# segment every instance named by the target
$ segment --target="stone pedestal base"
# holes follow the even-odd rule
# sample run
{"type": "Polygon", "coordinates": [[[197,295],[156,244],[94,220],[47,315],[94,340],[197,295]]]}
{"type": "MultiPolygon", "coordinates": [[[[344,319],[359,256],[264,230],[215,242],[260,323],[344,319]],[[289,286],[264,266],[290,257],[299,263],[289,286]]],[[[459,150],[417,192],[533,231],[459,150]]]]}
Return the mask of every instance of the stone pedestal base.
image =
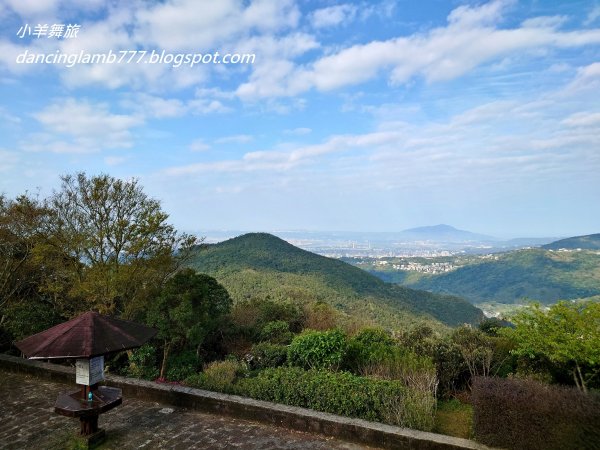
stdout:
{"type": "Polygon", "coordinates": [[[106,439],[105,429],[98,429],[97,431],[91,434],[83,436],[79,435],[75,438],[78,444],[78,448],[81,448],[87,450],[91,450],[96,448],[102,444],[106,439]]]}

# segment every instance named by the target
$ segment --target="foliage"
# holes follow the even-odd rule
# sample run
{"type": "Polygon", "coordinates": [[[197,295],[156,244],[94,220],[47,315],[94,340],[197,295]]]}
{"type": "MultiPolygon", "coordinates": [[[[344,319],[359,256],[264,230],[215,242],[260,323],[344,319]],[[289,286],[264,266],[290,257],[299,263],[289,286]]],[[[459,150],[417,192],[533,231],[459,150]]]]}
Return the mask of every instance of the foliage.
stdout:
{"type": "Polygon", "coordinates": [[[490,446],[528,450],[538,450],[541,444],[544,449],[595,449],[600,441],[600,395],[596,393],[584,393],[573,388],[547,385],[528,380],[489,378],[476,378],[473,385],[472,399],[474,410],[474,430],[477,440],[490,446]]]}
{"type": "Polygon", "coordinates": [[[434,350],[434,360],[439,383],[438,395],[442,398],[447,398],[456,392],[467,388],[470,380],[468,368],[464,360],[458,347],[452,343],[449,337],[436,342],[434,350]]]}
{"type": "Polygon", "coordinates": [[[339,313],[330,305],[321,301],[317,301],[305,305],[303,309],[304,315],[304,328],[322,331],[332,329],[337,327],[339,319],[339,313]]]}
{"type": "Polygon", "coordinates": [[[8,318],[5,327],[11,334],[15,341],[17,341],[29,336],[45,330],[61,322],[61,318],[52,306],[46,302],[22,300],[24,301],[13,302],[5,308],[5,313],[8,318]]]}
{"type": "Polygon", "coordinates": [[[394,340],[388,332],[382,328],[368,327],[361,330],[354,336],[353,341],[364,346],[366,345],[381,344],[386,346],[390,346],[395,344],[394,340]]]}
{"type": "Polygon", "coordinates": [[[600,303],[588,302],[582,304],[576,303],[559,302],[546,311],[536,304],[516,315],[512,319],[515,325],[515,329],[506,329],[502,332],[516,343],[516,347],[512,352],[516,355],[522,356],[530,359],[545,358],[554,364],[565,366],[571,370],[574,382],[579,389],[586,391],[588,383],[600,372],[600,303]]]}
{"type": "Polygon", "coordinates": [[[401,401],[403,409],[399,409],[396,399],[388,403],[389,413],[393,415],[400,411],[404,417],[410,411],[419,411],[420,422],[427,418],[433,424],[433,415],[423,415],[422,410],[433,411],[435,407],[437,387],[438,383],[435,366],[430,358],[426,356],[420,356],[408,349],[400,346],[384,331],[380,329],[367,328],[359,332],[349,343],[344,365],[348,369],[357,374],[374,378],[400,381],[409,389],[401,401]]]}
{"type": "Polygon", "coordinates": [[[245,368],[239,361],[231,360],[217,361],[211,363],[205,367],[202,373],[189,376],[184,380],[186,384],[193,387],[221,392],[230,393],[234,393],[234,383],[237,377],[245,374],[245,368]]]}
{"type": "Polygon", "coordinates": [[[265,326],[271,322],[286,322],[289,331],[298,332],[302,329],[303,319],[303,314],[300,307],[290,302],[281,302],[275,301],[270,298],[263,298],[254,297],[237,302],[233,307],[230,315],[233,323],[236,327],[247,334],[250,339],[256,342],[260,342],[262,338],[261,334],[265,326]]]}
{"type": "Polygon", "coordinates": [[[306,370],[296,367],[280,368],[262,370],[256,377],[243,379],[238,382],[238,393],[259,399],[309,408],[321,411],[369,420],[386,422],[418,429],[429,429],[432,422],[426,418],[431,416],[431,411],[417,411],[418,405],[403,403],[409,391],[401,382],[372,379],[356,376],[346,372],[333,372],[321,370],[306,370]]]}
{"type": "Polygon", "coordinates": [[[170,356],[167,364],[166,379],[170,381],[183,381],[188,377],[198,372],[202,365],[202,362],[195,351],[187,350],[175,353],[170,356]]]}
{"type": "Polygon", "coordinates": [[[284,345],[280,345],[263,342],[253,346],[249,354],[245,355],[245,360],[251,370],[260,370],[271,367],[279,367],[285,365],[287,361],[288,346],[284,345]]]}
{"type": "Polygon", "coordinates": [[[316,368],[323,369],[337,370],[342,362],[345,355],[347,346],[346,337],[340,330],[319,331],[307,330],[294,338],[291,343],[288,350],[288,360],[291,365],[297,366],[308,369],[316,368]]]}
{"type": "Polygon", "coordinates": [[[83,300],[87,306],[104,313],[127,312],[130,316],[143,308],[154,291],[177,267],[175,252],[191,246],[196,239],[185,235],[179,236],[173,226],[167,223],[168,215],[162,210],[158,201],[148,197],[136,180],[126,181],[103,175],[89,177],[84,173],[62,176],[61,190],[56,191],[48,202],[52,212],[50,245],[47,251],[52,255],[64,255],[71,260],[70,270],[78,272],[69,291],[69,295],[83,300]]]}
{"type": "Polygon", "coordinates": [[[161,378],[165,378],[169,353],[173,347],[187,345],[195,348],[198,354],[206,336],[212,330],[216,323],[215,319],[227,313],[231,305],[231,300],[226,290],[212,277],[202,274],[197,274],[189,268],[174,275],[165,285],[160,295],[150,306],[147,313],[147,320],[150,325],[154,326],[159,330],[158,336],[163,342],[163,360],[161,366],[161,378]]]}
{"type": "Polygon", "coordinates": [[[43,265],[35,259],[35,251],[44,245],[50,212],[41,201],[23,194],[12,201],[0,194],[0,309],[11,301],[42,300],[38,287],[44,277],[49,275],[49,271],[44,269],[43,265]]]}
{"type": "Polygon", "coordinates": [[[129,365],[126,372],[127,376],[151,380],[158,378],[159,374],[157,362],[156,348],[149,344],[145,344],[141,347],[133,350],[129,352],[129,365]]]}
{"type": "Polygon", "coordinates": [[[293,333],[290,331],[288,322],[281,320],[275,320],[277,321],[272,321],[265,324],[260,333],[260,337],[261,341],[268,342],[276,344],[289,344],[293,337],[293,333]]]}
{"type": "Polygon", "coordinates": [[[493,349],[489,337],[480,331],[466,326],[455,329],[449,338],[460,354],[469,371],[471,379],[477,376],[488,376],[491,370],[493,358],[493,349]]]}
{"type": "Polygon", "coordinates": [[[511,327],[512,325],[511,323],[505,320],[500,319],[496,317],[487,317],[483,320],[482,320],[478,327],[478,329],[484,333],[489,336],[496,337],[498,336],[501,329],[507,327],[511,327]]]}

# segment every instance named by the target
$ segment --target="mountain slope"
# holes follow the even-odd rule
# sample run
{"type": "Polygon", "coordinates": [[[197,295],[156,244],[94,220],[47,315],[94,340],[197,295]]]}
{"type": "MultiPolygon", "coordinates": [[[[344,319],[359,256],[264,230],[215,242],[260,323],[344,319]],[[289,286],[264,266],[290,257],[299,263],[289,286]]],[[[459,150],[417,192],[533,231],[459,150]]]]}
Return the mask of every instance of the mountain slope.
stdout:
{"type": "Polygon", "coordinates": [[[409,286],[434,292],[458,295],[474,303],[493,301],[504,303],[516,303],[525,298],[536,300],[546,303],[553,303],[559,300],[582,298],[600,294],[600,256],[595,252],[557,252],[540,249],[527,249],[497,255],[497,260],[488,260],[463,267],[448,273],[422,278],[409,286]]]}
{"type": "Polygon", "coordinates": [[[600,233],[596,234],[586,235],[568,238],[556,241],[542,246],[542,248],[547,249],[555,250],[564,249],[577,249],[600,250],[600,233]]]}
{"type": "Polygon", "coordinates": [[[423,320],[436,320],[449,325],[464,323],[477,323],[482,317],[481,311],[460,298],[449,296],[442,296],[385,283],[367,272],[338,260],[327,258],[298,248],[274,236],[264,233],[250,233],[218,244],[207,246],[197,251],[189,263],[190,267],[215,277],[225,286],[236,301],[248,298],[268,296],[277,299],[305,302],[312,301],[324,301],[346,313],[363,317],[387,326],[405,325],[419,318],[423,320]]]}

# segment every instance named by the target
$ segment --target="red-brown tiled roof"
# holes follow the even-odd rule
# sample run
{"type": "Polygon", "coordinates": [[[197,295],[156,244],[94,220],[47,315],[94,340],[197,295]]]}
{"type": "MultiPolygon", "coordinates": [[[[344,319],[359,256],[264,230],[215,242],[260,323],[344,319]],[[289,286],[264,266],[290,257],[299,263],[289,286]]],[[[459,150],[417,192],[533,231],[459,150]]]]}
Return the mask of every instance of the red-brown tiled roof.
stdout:
{"type": "Polygon", "coordinates": [[[138,323],[114,318],[90,311],[82,314],[73,319],[14,343],[29,359],[70,358],[88,358],[114,352],[138,347],[142,345],[156,334],[157,330],[138,323]]]}

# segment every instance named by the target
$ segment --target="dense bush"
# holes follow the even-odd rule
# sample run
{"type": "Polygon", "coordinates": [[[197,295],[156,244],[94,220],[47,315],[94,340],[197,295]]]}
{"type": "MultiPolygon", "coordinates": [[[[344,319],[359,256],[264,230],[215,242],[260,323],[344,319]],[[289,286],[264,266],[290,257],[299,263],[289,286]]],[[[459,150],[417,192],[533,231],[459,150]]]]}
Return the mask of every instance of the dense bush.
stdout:
{"type": "Polygon", "coordinates": [[[383,329],[379,328],[374,328],[368,327],[361,330],[353,337],[353,341],[363,345],[382,344],[390,346],[395,344],[395,342],[388,332],[383,329]]]}
{"type": "Polygon", "coordinates": [[[431,429],[432,424],[430,419],[432,411],[419,411],[415,405],[404,400],[410,399],[410,390],[401,382],[396,381],[378,380],[356,376],[346,372],[333,372],[322,370],[306,370],[296,367],[281,367],[274,369],[267,369],[259,373],[256,377],[243,379],[238,382],[237,389],[239,394],[263,400],[310,408],[321,411],[369,420],[385,422],[408,427],[427,430],[431,429]]]}
{"type": "Polygon", "coordinates": [[[582,449],[598,449],[600,445],[600,395],[596,393],[582,393],[573,388],[546,385],[530,380],[476,377],[473,384],[472,397],[474,409],[474,430],[477,440],[488,445],[521,450],[537,450],[541,448],[547,450],[582,449]]]}
{"type": "Polygon", "coordinates": [[[159,372],[156,357],[156,348],[148,343],[134,350],[129,353],[129,365],[126,370],[126,374],[127,376],[151,380],[158,378],[159,372]]]}
{"type": "Polygon", "coordinates": [[[246,370],[243,364],[234,360],[227,360],[223,361],[216,361],[207,365],[202,373],[196,374],[189,376],[185,379],[185,384],[193,387],[221,392],[228,393],[234,393],[234,383],[237,377],[243,375],[246,370]]]}
{"type": "Polygon", "coordinates": [[[245,360],[251,370],[259,370],[271,367],[271,368],[282,366],[287,363],[287,354],[288,350],[287,346],[283,345],[272,344],[267,342],[261,343],[253,346],[251,352],[245,356],[245,360]]]}
{"type": "Polygon", "coordinates": [[[335,310],[332,306],[322,302],[312,302],[304,306],[303,310],[304,318],[304,328],[322,331],[336,328],[339,320],[339,312],[335,310]]]}
{"type": "Polygon", "coordinates": [[[271,321],[264,325],[260,333],[260,340],[264,342],[269,342],[275,344],[289,344],[293,338],[293,334],[290,330],[288,322],[281,320],[271,321]]]}
{"type": "Polygon", "coordinates": [[[301,367],[307,369],[324,369],[337,370],[342,362],[346,353],[347,343],[345,334],[341,331],[337,330],[321,331],[308,330],[293,338],[288,350],[288,360],[291,365],[301,367]]]}
{"type": "Polygon", "coordinates": [[[167,365],[166,378],[171,381],[181,381],[194,374],[202,367],[202,361],[197,356],[195,351],[184,351],[171,356],[167,365]]]}

